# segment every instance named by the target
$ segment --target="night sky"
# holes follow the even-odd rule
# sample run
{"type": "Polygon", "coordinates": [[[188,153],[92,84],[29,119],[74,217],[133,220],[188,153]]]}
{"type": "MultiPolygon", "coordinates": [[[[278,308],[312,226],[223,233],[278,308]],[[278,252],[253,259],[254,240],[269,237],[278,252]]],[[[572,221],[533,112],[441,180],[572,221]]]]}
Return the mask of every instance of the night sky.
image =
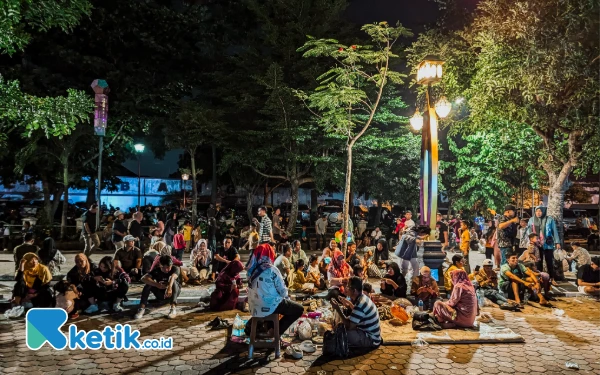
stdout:
{"type": "MultiPolygon", "coordinates": [[[[431,0],[351,0],[345,15],[349,21],[362,25],[368,23],[384,21],[394,25],[398,21],[416,33],[423,31],[426,25],[431,25],[436,19],[438,15],[437,5],[431,0]]],[[[178,169],[178,160],[183,150],[174,150],[167,152],[162,160],[155,158],[151,150],[147,149],[141,157],[141,172],[142,176],[161,178],[166,178],[178,169]]],[[[137,175],[137,159],[133,158],[123,165],[137,175]]]]}

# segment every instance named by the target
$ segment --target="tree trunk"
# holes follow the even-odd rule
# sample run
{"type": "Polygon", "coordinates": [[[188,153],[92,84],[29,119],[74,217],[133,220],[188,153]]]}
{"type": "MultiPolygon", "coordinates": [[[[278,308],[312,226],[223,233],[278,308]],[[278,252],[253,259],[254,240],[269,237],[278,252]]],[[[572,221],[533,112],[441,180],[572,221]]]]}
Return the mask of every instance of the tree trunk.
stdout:
{"type": "MultiPolygon", "coordinates": [[[[195,147],[194,150],[188,150],[191,158],[191,170],[193,187],[193,192],[192,213],[192,224],[195,228],[196,224],[197,208],[198,196],[197,181],[195,161],[195,147]]],[[[214,178],[214,173],[213,176],[214,178]]]]}
{"type": "Polygon", "coordinates": [[[212,149],[212,178],[211,199],[211,203],[216,206],[217,198],[217,164],[216,159],[217,155],[216,150],[216,145],[213,144],[211,147],[212,149]]]}
{"type": "Polygon", "coordinates": [[[250,223],[252,223],[253,215],[252,209],[253,205],[253,195],[252,190],[248,189],[246,193],[246,207],[248,219],[250,223]]]}
{"type": "Polygon", "coordinates": [[[347,246],[347,234],[349,226],[348,224],[349,214],[351,181],[352,167],[352,151],[353,143],[349,143],[347,151],[347,163],[346,178],[344,192],[343,215],[343,225],[342,240],[340,245],[343,253],[345,254],[347,246]]]}
{"type": "Polygon", "coordinates": [[[269,180],[265,181],[263,197],[263,205],[265,205],[265,207],[268,203],[268,197],[270,193],[270,191],[268,185],[268,181],[269,180]]]}
{"type": "Polygon", "coordinates": [[[52,202],[50,198],[51,194],[49,183],[46,173],[41,174],[42,185],[43,197],[44,201],[42,218],[44,219],[44,224],[51,226],[53,221],[52,210],[52,202]]]}
{"type": "Polygon", "coordinates": [[[287,228],[288,233],[293,236],[296,226],[296,222],[298,215],[299,188],[299,181],[296,174],[290,181],[291,187],[291,211],[287,228]]]}
{"type": "Polygon", "coordinates": [[[551,165],[546,165],[544,166],[549,178],[549,189],[548,198],[547,215],[552,217],[555,219],[558,231],[561,239],[560,243],[563,244],[564,240],[563,209],[565,193],[568,188],[568,177],[572,170],[572,167],[565,165],[559,173],[557,173],[553,170],[551,165]]]}
{"type": "Polygon", "coordinates": [[[381,198],[377,198],[377,206],[376,217],[374,225],[377,227],[380,225],[381,221],[382,210],[383,206],[382,205],[383,202],[381,198]]]}
{"type": "Polygon", "coordinates": [[[91,205],[97,201],[97,196],[96,198],[97,190],[97,186],[95,182],[97,180],[91,176],[87,184],[86,206],[87,207],[91,206],[91,205]]]}
{"type": "Polygon", "coordinates": [[[51,209],[51,223],[53,224],[56,213],[64,191],[64,187],[60,186],[58,186],[54,189],[53,198],[51,209]]]}
{"type": "Polygon", "coordinates": [[[63,202],[61,223],[60,234],[60,239],[65,239],[66,235],[67,217],[68,211],[69,189],[69,180],[68,163],[68,159],[62,159],[63,167],[63,175],[64,195],[63,202]]]}

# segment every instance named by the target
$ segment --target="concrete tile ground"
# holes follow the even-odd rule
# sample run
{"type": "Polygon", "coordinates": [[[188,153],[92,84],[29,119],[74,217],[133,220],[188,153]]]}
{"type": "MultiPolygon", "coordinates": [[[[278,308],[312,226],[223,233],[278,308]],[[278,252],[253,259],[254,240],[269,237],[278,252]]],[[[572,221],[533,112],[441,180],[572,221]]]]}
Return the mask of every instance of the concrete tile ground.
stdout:
{"type": "Polygon", "coordinates": [[[37,351],[30,351],[25,344],[25,324],[23,320],[0,321],[0,374],[7,374],[170,374],[313,374],[317,375],[350,374],[557,374],[600,374],[600,303],[589,299],[564,298],[556,304],[566,312],[562,317],[553,315],[551,310],[528,307],[521,314],[487,308],[483,309],[491,313],[497,324],[511,328],[525,337],[525,344],[432,345],[419,349],[408,346],[385,346],[369,353],[342,360],[323,357],[319,351],[300,360],[284,358],[268,361],[260,351],[253,360],[247,360],[247,345],[227,342],[226,331],[208,331],[206,325],[217,314],[201,312],[192,306],[182,306],[178,317],[173,320],[166,320],[166,307],[155,308],[140,321],[131,321],[132,311],[116,316],[101,315],[81,318],[75,322],[79,329],[101,329],[105,326],[128,323],[141,332],[141,338],[174,337],[174,349],[169,351],[129,351],[91,350],[57,351],[46,346],[37,351]],[[565,367],[567,361],[577,362],[581,370],[572,370],[565,367]]]}

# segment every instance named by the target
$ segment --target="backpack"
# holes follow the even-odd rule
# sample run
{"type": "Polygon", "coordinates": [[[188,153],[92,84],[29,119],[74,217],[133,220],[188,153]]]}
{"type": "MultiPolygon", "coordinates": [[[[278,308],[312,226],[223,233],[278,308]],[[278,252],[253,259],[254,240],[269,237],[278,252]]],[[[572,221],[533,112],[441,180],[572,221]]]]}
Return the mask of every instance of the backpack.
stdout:
{"type": "Polygon", "coordinates": [[[442,330],[441,326],[437,322],[434,317],[433,317],[426,312],[416,312],[413,316],[412,326],[413,330],[420,331],[437,331],[442,330]]]}
{"type": "Polygon", "coordinates": [[[323,338],[323,354],[328,355],[333,355],[337,357],[343,358],[347,358],[349,354],[348,341],[346,329],[343,323],[339,323],[334,329],[333,331],[325,331],[323,338]]]}

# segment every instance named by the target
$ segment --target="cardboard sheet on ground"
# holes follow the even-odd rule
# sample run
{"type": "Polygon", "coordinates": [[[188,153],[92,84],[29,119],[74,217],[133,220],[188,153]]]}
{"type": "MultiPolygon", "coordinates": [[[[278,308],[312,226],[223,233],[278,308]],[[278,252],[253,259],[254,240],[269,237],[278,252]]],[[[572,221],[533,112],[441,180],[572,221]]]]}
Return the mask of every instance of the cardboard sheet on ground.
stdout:
{"type": "Polygon", "coordinates": [[[424,332],[414,331],[410,322],[402,326],[393,326],[387,320],[381,323],[382,337],[384,341],[384,345],[410,345],[413,340],[418,339],[424,340],[430,344],[454,344],[493,343],[523,343],[525,338],[508,328],[497,325],[492,325],[484,323],[480,323],[479,329],[449,329],[436,332],[424,332]]]}

